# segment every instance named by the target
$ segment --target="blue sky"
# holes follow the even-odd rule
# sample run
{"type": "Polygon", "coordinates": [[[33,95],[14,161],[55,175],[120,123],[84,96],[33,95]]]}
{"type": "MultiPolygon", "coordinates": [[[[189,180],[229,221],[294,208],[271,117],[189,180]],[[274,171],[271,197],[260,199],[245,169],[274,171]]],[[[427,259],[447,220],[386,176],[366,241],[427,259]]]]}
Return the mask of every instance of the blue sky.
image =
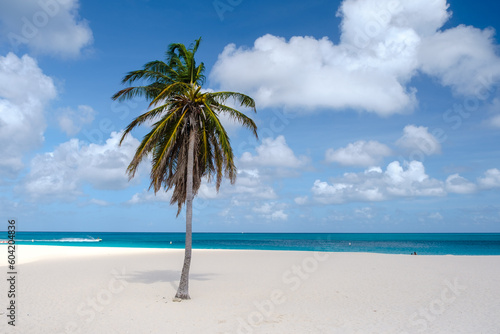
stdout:
{"type": "Polygon", "coordinates": [[[203,40],[196,58],[206,64],[206,89],[239,91],[255,98],[258,112],[252,115],[259,128],[259,141],[253,140],[250,133],[223,119],[231,136],[239,174],[235,184],[224,183],[217,194],[212,183],[203,183],[194,206],[194,232],[500,232],[500,91],[500,56],[497,32],[499,5],[494,2],[428,0],[262,1],[228,0],[182,2],[143,0],[109,1],[47,0],[0,1],[0,155],[0,207],[4,221],[15,216],[21,230],[100,231],[184,231],[184,216],[175,217],[176,208],[169,205],[169,193],[149,193],[148,168],[146,163],[130,183],[124,171],[147,127],[132,133],[120,148],[116,145],[122,129],[148,107],[145,101],[113,102],[110,97],[121,88],[120,78],[151,60],[161,59],[169,43],[179,42],[188,45],[201,35],[203,40]]]}

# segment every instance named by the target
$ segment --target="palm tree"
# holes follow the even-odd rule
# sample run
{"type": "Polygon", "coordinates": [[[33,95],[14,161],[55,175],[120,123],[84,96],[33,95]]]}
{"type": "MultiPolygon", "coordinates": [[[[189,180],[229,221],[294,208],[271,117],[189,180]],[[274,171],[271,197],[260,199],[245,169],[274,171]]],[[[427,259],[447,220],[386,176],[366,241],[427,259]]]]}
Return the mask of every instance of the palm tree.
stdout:
{"type": "Polygon", "coordinates": [[[134,119],[126,128],[121,138],[120,145],[128,134],[136,127],[147,121],[153,122],[151,131],[145,135],[127,169],[130,179],[134,177],[140,163],[147,157],[151,157],[150,188],[154,189],[155,194],[163,188],[167,191],[173,187],[173,192],[170,203],[178,206],[177,217],[181,211],[183,204],[186,203],[186,221],[185,256],[179,285],[175,299],[190,299],[188,287],[192,248],[192,203],[204,177],[210,182],[214,177],[217,191],[224,176],[234,183],[236,178],[236,169],[229,138],[220,120],[220,115],[224,114],[250,129],[257,138],[257,127],[251,119],[241,112],[225,104],[228,99],[232,99],[242,107],[248,107],[256,112],[254,99],[243,94],[234,92],[210,92],[201,90],[205,79],[203,74],[205,67],[203,63],[197,65],[194,57],[200,43],[201,38],[187,49],[183,44],[170,44],[166,53],[166,61],[153,61],[144,65],[143,69],[130,72],[123,78],[122,83],[130,85],[137,81],[144,81],[146,85],[126,88],[116,93],[112,98],[121,101],[138,97],[144,97],[150,102],[148,111],[134,119]]]}

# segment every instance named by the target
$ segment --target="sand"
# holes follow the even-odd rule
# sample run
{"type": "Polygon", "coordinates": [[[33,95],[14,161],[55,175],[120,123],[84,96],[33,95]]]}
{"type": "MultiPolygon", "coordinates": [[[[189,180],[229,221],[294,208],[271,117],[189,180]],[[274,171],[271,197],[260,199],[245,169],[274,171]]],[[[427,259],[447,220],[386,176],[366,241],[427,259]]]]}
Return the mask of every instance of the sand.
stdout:
{"type": "Polygon", "coordinates": [[[326,253],[279,251],[194,250],[190,284],[191,301],[173,302],[183,260],[183,250],[73,247],[55,246],[18,246],[15,327],[8,325],[7,247],[0,244],[0,269],[2,276],[0,287],[0,333],[44,334],[81,333],[102,334],[147,333],[318,333],[352,334],[475,333],[500,334],[500,256],[419,256],[358,253],[326,253]]]}

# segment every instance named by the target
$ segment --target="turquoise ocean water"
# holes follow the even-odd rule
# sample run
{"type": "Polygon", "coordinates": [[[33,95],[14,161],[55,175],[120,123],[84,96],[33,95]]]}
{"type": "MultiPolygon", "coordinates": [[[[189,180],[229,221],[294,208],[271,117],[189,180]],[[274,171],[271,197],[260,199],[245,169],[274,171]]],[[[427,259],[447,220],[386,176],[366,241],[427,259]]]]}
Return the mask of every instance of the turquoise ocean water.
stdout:
{"type": "MultiPolygon", "coordinates": [[[[399,234],[383,233],[377,234],[351,233],[312,233],[308,234],[300,233],[193,233],[193,248],[204,249],[237,249],[270,250],[321,251],[344,252],[368,252],[375,253],[408,254],[415,252],[421,255],[500,255],[500,233],[494,234],[399,234]]],[[[134,233],[112,232],[16,232],[16,244],[80,246],[89,247],[127,247],[150,248],[184,248],[184,233],[134,233]],[[99,243],[96,239],[103,239],[99,243]]],[[[0,240],[7,240],[7,232],[0,232],[0,240]]]]}

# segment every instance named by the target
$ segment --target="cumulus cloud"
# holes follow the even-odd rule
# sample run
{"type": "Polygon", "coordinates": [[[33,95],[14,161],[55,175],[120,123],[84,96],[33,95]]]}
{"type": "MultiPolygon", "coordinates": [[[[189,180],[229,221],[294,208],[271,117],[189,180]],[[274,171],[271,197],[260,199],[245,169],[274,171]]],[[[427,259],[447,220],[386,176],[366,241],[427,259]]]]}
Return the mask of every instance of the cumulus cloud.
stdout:
{"type": "Polygon", "coordinates": [[[344,148],[340,148],[336,150],[332,149],[328,149],[326,152],[326,161],[339,163],[340,165],[347,166],[362,166],[366,167],[375,165],[380,162],[383,158],[392,154],[391,149],[385,145],[375,141],[357,141],[349,144],[344,148]]]}
{"type": "MultiPolygon", "coordinates": [[[[24,185],[25,190],[32,199],[60,198],[69,199],[82,195],[82,188],[83,184],[89,184],[96,189],[113,190],[126,188],[129,184],[126,169],[133,156],[140,141],[128,135],[120,148],[118,144],[121,137],[121,133],[112,132],[110,137],[103,145],[91,144],[86,144],[77,139],[73,139],[60,145],[52,152],[36,155],[31,162],[30,171],[27,176],[24,185]]],[[[137,180],[140,175],[136,175],[137,180]]]]}
{"type": "Polygon", "coordinates": [[[58,122],[60,127],[68,136],[72,136],[76,134],[81,130],[84,125],[90,124],[94,120],[95,112],[90,106],[83,105],[79,105],[76,110],[69,108],[65,108],[60,110],[60,114],[58,118],[58,122]]]}
{"type": "Polygon", "coordinates": [[[449,176],[446,180],[446,190],[451,193],[466,194],[468,194],[476,192],[477,188],[476,184],[462,177],[458,174],[454,174],[449,176]]]}
{"type": "Polygon", "coordinates": [[[273,199],[277,197],[277,196],[272,187],[268,185],[263,181],[261,176],[259,170],[255,169],[242,169],[238,171],[237,180],[233,186],[229,186],[224,188],[229,194],[242,195],[244,199],[273,199]]]}
{"type": "Polygon", "coordinates": [[[44,114],[44,109],[50,101],[56,97],[57,92],[52,79],[44,74],[34,59],[26,55],[20,58],[10,52],[6,57],[0,56],[0,140],[2,144],[0,148],[0,154],[2,158],[0,162],[0,173],[13,177],[24,167],[22,160],[24,154],[40,146],[44,140],[44,133],[46,126],[44,114]]]}
{"type": "Polygon", "coordinates": [[[289,42],[282,38],[266,34],[255,41],[253,49],[236,48],[234,44],[227,45],[212,70],[210,77],[224,88],[231,87],[236,90],[246,92],[255,97],[259,105],[263,107],[284,106],[288,107],[315,108],[353,108],[376,112],[383,115],[387,115],[412,109],[415,104],[415,93],[413,89],[408,90],[400,84],[395,76],[383,69],[370,66],[364,67],[361,60],[349,58],[349,51],[342,47],[335,45],[326,38],[318,40],[311,37],[292,37],[289,42]]]}
{"type": "Polygon", "coordinates": [[[404,149],[409,153],[421,152],[427,155],[432,155],[441,153],[441,145],[439,141],[435,136],[428,132],[428,128],[421,126],[409,125],[404,128],[404,133],[402,137],[396,141],[396,145],[404,149]]]}
{"type": "Polygon", "coordinates": [[[296,168],[304,166],[309,160],[305,157],[296,157],[292,149],[287,144],[284,136],[280,135],[275,139],[269,138],[265,138],[259,146],[255,149],[257,154],[253,155],[249,152],[244,152],[239,161],[243,166],[262,166],[275,167],[296,168]]]}
{"type": "Polygon", "coordinates": [[[479,186],[485,189],[498,188],[500,187],[500,170],[496,168],[495,168],[487,170],[484,174],[484,176],[479,178],[478,181],[479,186]]]}
{"type": "Polygon", "coordinates": [[[268,220],[277,221],[281,220],[285,222],[288,218],[288,214],[284,212],[286,205],[282,203],[272,202],[267,202],[259,206],[253,208],[253,211],[263,218],[268,220]]]}
{"type": "Polygon", "coordinates": [[[383,41],[387,33],[395,33],[410,29],[420,36],[426,36],[434,34],[449,18],[451,14],[448,10],[449,5],[444,0],[430,1],[411,0],[403,1],[382,1],[362,0],[354,1],[349,0],[343,1],[337,15],[343,18],[341,25],[343,42],[352,44],[361,48],[370,44],[377,44],[378,41],[383,41]]]}
{"type": "Polygon", "coordinates": [[[299,196],[294,199],[294,202],[299,205],[303,205],[307,203],[309,199],[308,200],[308,196],[299,196]]]}
{"type": "Polygon", "coordinates": [[[106,201],[93,198],[88,202],[91,204],[97,205],[100,206],[109,206],[110,204],[110,203],[106,201]]]}
{"type": "Polygon", "coordinates": [[[0,1],[0,29],[2,33],[4,43],[8,43],[15,49],[21,46],[26,46],[36,53],[49,54],[65,57],[74,57],[80,55],[81,51],[93,42],[93,35],[88,23],[85,19],[81,19],[78,14],[79,6],[79,0],[25,0],[21,1],[0,1]]]}
{"type": "Polygon", "coordinates": [[[148,202],[165,202],[170,203],[171,198],[174,190],[170,189],[169,191],[165,191],[162,189],[155,194],[154,191],[143,190],[141,193],[137,193],[133,195],[131,199],[126,203],[129,204],[136,204],[148,202]]]}
{"type": "Polygon", "coordinates": [[[361,218],[368,219],[372,219],[375,217],[375,213],[374,213],[372,208],[368,207],[362,207],[364,208],[359,208],[354,210],[354,214],[359,217],[361,218]]]}
{"type": "Polygon", "coordinates": [[[424,38],[418,55],[421,63],[421,70],[428,75],[436,77],[446,86],[451,86],[456,93],[468,96],[480,95],[481,89],[490,88],[492,82],[500,80],[500,59],[497,55],[493,29],[482,30],[469,26],[460,25],[460,26],[446,30],[424,38]]]}
{"type": "Polygon", "coordinates": [[[337,14],[342,18],[340,44],[335,44],[325,37],[320,39],[309,37],[295,36],[288,40],[268,34],[257,39],[251,48],[239,47],[233,44],[227,45],[219,57],[211,72],[211,79],[223,88],[228,87],[245,92],[255,97],[259,105],[264,107],[283,106],[301,110],[308,110],[316,108],[343,109],[350,108],[374,112],[383,116],[411,111],[417,104],[415,90],[408,83],[419,71],[437,78],[443,85],[450,86],[457,93],[467,95],[474,94],[480,88],[491,88],[500,77],[500,59],[495,52],[496,47],[491,29],[482,30],[472,27],[461,26],[439,31],[451,15],[446,0],[412,0],[404,1],[382,0],[344,0],[337,14]]]}
{"type": "Polygon", "coordinates": [[[320,180],[316,180],[312,188],[313,198],[320,203],[329,204],[336,204],[354,201],[381,201],[393,198],[427,196],[442,196],[446,194],[443,182],[431,178],[426,174],[425,169],[422,163],[418,161],[413,161],[406,163],[402,166],[397,160],[389,164],[384,172],[381,168],[377,167],[368,169],[361,173],[346,173],[342,177],[332,179],[331,183],[325,182],[320,180]]]}
{"type": "MultiPolygon", "coordinates": [[[[402,166],[397,160],[387,166],[385,171],[378,167],[371,167],[360,173],[345,173],[342,177],[334,178],[327,182],[319,180],[315,181],[311,190],[313,201],[324,204],[339,204],[349,202],[362,202],[383,201],[400,198],[445,196],[449,193],[464,194],[470,194],[482,190],[500,188],[500,170],[495,168],[487,170],[475,183],[457,174],[449,175],[444,182],[430,177],[426,172],[423,163],[418,161],[405,162],[402,166]]],[[[296,197],[295,202],[300,205],[303,197],[296,197]]]]}
{"type": "Polygon", "coordinates": [[[223,198],[231,197],[240,199],[241,201],[260,199],[275,199],[277,196],[273,188],[264,181],[259,170],[257,169],[238,169],[236,181],[232,186],[226,179],[223,183],[218,194],[216,193],[215,186],[207,183],[200,188],[199,196],[204,199],[223,198]]]}

